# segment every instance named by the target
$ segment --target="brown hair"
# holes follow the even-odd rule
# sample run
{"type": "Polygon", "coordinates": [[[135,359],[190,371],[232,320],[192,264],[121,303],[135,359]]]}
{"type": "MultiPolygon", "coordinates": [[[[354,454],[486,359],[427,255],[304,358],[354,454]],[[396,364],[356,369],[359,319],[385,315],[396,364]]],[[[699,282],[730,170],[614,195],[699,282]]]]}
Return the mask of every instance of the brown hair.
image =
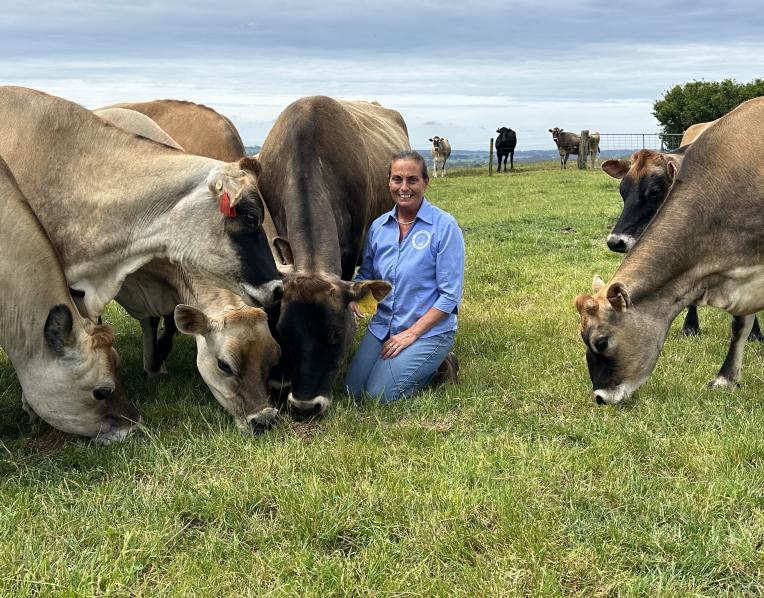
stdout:
{"type": "Polygon", "coordinates": [[[429,177],[425,160],[416,150],[406,150],[397,153],[392,156],[388,170],[388,179],[390,179],[392,163],[403,160],[410,160],[419,163],[423,180],[427,182],[429,181],[429,177]]]}

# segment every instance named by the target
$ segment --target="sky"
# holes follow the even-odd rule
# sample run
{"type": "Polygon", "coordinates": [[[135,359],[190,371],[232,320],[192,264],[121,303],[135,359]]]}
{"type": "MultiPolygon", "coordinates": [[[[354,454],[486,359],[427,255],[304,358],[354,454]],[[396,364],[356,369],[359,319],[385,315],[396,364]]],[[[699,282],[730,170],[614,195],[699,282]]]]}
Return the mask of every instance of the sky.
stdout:
{"type": "Polygon", "coordinates": [[[758,2],[735,0],[644,0],[633,3],[539,0],[273,0],[200,2],[195,0],[2,1],[3,17],[0,21],[0,83],[31,87],[69,99],[91,109],[119,102],[172,98],[208,104],[234,121],[246,145],[260,145],[283,108],[299,97],[322,94],[337,98],[374,100],[399,111],[407,122],[412,148],[425,149],[433,135],[448,137],[454,150],[485,150],[498,127],[507,125],[517,132],[519,150],[555,149],[548,129],[558,126],[573,131],[584,129],[606,133],[656,133],[660,127],[652,115],[652,104],[674,85],[696,80],[734,79],[742,83],[764,75],[764,14],[758,2]]]}

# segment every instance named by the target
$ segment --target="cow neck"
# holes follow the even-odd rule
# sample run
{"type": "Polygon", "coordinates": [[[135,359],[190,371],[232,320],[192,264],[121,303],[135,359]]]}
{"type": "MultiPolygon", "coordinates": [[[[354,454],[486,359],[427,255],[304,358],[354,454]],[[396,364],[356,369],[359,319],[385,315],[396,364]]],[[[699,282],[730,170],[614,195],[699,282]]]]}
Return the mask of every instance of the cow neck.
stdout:
{"type": "Polygon", "coordinates": [[[57,255],[40,224],[16,187],[11,182],[0,166],[0,236],[3,240],[3,251],[0,266],[0,343],[18,370],[35,357],[43,358],[44,346],[43,330],[50,309],[59,304],[64,304],[72,311],[76,331],[80,319],[71,299],[57,255]]]}

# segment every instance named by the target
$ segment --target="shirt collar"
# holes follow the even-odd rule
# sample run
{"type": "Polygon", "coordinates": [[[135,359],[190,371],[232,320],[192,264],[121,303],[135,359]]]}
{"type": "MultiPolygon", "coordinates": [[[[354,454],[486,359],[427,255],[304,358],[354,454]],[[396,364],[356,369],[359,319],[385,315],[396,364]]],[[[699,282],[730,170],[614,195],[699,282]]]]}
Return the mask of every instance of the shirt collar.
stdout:
{"type": "MultiPolygon", "coordinates": [[[[429,203],[425,196],[423,198],[422,203],[416,215],[416,219],[420,219],[426,223],[432,225],[433,223],[433,216],[434,212],[432,204],[429,203]]],[[[397,206],[394,206],[387,214],[387,218],[384,223],[395,221],[396,215],[396,210],[397,206]]]]}

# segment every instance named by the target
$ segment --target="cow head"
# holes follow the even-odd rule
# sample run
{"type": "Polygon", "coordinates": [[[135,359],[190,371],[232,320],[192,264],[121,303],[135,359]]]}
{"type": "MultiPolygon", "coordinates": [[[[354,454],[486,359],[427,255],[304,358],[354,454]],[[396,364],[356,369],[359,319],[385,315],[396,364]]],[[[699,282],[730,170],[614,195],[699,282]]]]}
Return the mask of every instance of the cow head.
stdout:
{"type": "Polygon", "coordinates": [[[128,400],[116,375],[116,353],[112,346],[114,335],[109,327],[94,324],[73,311],[67,305],[61,304],[53,307],[49,312],[42,331],[45,349],[29,363],[16,369],[23,389],[23,405],[30,416],[38,416],[54,427],[68,433],[89,437],[102,444],[123,440],[141,419],[137,410],[128,400]]]}
{"type": "Polygon", "coordinates": [[[611,282],[608,286],[597,276],[594,285],[595,295],[579,295],[574,302],[580,315],[580,333],[586,348],[586,361],[593,388],[594,399],[599,404],[615,404],[626,400],[649,377],[655,366],[663,344],[668,326],[663,326],[661,321],[633,304],[626,286],[619,282],[611,282]]]}
{"type": "Polygon", "coordinates": [[[430,143],[431,141],[434,149],[438,150],[440,149],[440,145],[443,138],[441,138],[438,136],[434,136],[434,137],[429,139],[430,143]]]}
{"type": "Polygon", "coordinates": [[[202,198],[192,197],[179,203],[170,240],[169,256],[171,261],[183,263],[189,269],[241,295],[247,304],[267,307],[279,300],[282,293],[281,283],[267,239],[262,227],[264,219],[264,205],[257,186],[257,176],[260,171],[259,162],[252,158],[243,158],[238,163],[224,164],[212,171],[207,181],[207,188],[202,198]],[[210,227],[210,218],[216,225],[210,227]]]}
{"type": "Polygon", "coordinates": [[[552,135],[553,139],[557,144],[558,142],[560,137],[563,132],[563,128],[556,127],[552,129],[549,129],[549,131],[552,135]]]}
{"type": "Polygon", "coordinates": [[[216,399],[226,411],[232,415],[237,425],[242,431],[251,430],[259,432],[269,429],[277,421],[278,411],[271,405],[268,394],[268,382],[270,369],[279,361],[280,348],[269,332],[266,313],[259,309],[245,306],[237,309],[232,308],[214,316],[209,316],[197,308],[182,304],[175,307],[175,323],[180,331],[195,337],[197,345],[197,367],[216,399]]]}
{"type": "Polygon", "coordinates": [[[289,407],[299,415],[315,415],[323,413],[331,403],[332,386],[339,370],[351,346],[355,330],[355,318],[349,307],[350,301],[358,301],[371,292],[378,301],[384,298],[391,289],[391,285],[385,281],[379,280],[348,282],[332,276],[299,272],[286,278],[284,284],[284,291],[277,331],[283,354],[282,363],[285,376],[291,381],[291,391],[288,397],[289,407]]]}
{"type": "Polygon", "coordinates": [[[607,244],[611,251],[624,253],[630,250],[660,207],[668,194],[682,161],[681,155],[660,153],[654,150],[644,149],[633,154],[630,160],[607,160],[602,165],[602,169],[612,177],[621,180],[619,190],[624,202],[623,210],[612,232],[608,235],[607,244]]]}

